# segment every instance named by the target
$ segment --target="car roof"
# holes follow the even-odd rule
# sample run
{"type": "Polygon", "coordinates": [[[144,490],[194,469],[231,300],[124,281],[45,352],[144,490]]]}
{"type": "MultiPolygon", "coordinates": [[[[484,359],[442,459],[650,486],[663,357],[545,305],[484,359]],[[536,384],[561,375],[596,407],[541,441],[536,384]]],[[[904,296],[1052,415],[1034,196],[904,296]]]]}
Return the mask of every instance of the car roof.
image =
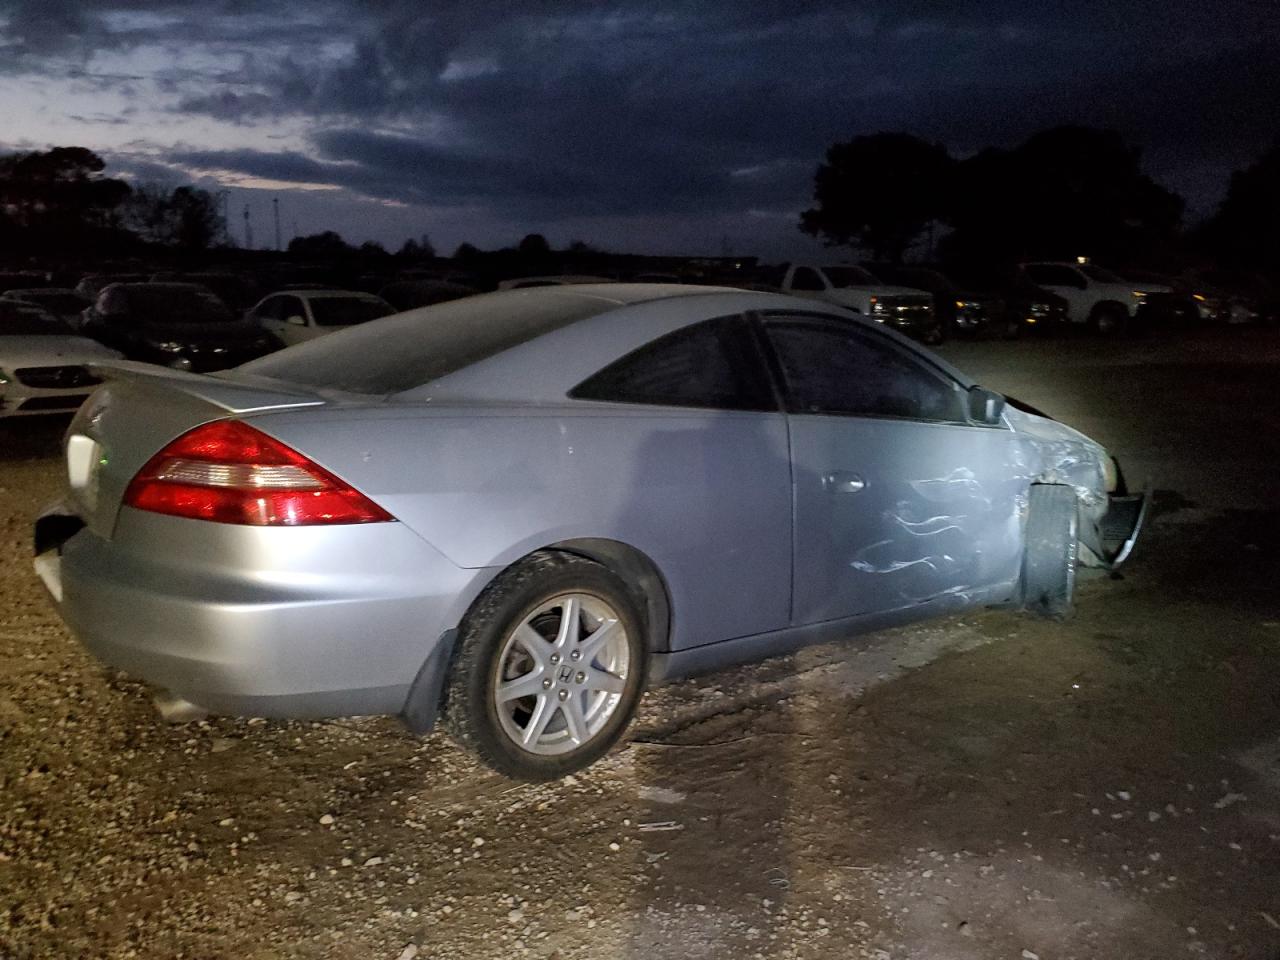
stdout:
{"type": "MultiPolygon", "coordinates": [[[[755,311],[772,311],[826,315],[865,324],[919,352],[904,338],[839,307],[777,293],[719,287],[664,284],[606,283],[527,288],[489,293],[406,311],[280,351],[246,366],[243,374],[349,392],[391,397],[404,402],[483,402],[561,405],[572,386],[621,357],[662,336],[701,321],[755,311]],[[492,349],[477,346],[484,339],[496,346],[492,349]]],[[[933,362],[964,383],[968,379],[936,357],[933,362]]]]}

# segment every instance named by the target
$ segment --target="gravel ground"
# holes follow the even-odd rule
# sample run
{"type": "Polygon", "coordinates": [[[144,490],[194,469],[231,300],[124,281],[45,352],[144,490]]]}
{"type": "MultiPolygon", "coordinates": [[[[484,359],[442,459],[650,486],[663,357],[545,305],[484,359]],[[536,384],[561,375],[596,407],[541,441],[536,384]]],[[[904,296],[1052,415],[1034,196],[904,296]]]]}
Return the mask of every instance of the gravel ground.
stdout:
{"type": "Polygon", "coordinates": [[[1280,516],[1276,504],[1279,338],[1271,331],[1232,330],[1219,335],[1163,342],[955,344],[946,352],[985,381],[1081,426],[1120,454],[1132,475],[1156,479],[1158,513],[1123,578],[1083,582],[1077,616],[1063,625],[987,611],[822,648],[650,692],[627,745],[584,774],[552,785],[513,785],[480,769],[440,734],[414,739],[389,719],[310,724],[216,718],[179,727],[159,723],[142,684],[98,665],[67,636],[29,567],[28,535],[34,511],[59,491],[58,424],[0,423],[0,958],[319,958],[696,958],[700,957],[1063,958],[1280,957],[1280,516]]]}

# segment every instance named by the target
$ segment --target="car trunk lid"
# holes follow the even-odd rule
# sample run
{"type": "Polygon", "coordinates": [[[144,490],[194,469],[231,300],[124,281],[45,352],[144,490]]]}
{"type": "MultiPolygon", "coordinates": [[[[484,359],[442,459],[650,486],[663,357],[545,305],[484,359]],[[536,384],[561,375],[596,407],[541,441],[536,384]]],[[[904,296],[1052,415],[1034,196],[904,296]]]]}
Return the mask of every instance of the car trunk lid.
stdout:
{"type": "Polygon", "coordinates": [[[169,442],[190,429],[211,420],[293,408],[322,406],[330,401],[304,388],[209,376],[165,369],[139,363],[124,362],[91,367],[106,382],[86,400],[68,430],[65,446],[67,477],[70,489],[68,508],[96,534],[110,538],[126,487],[143,465],[169,442]]]}

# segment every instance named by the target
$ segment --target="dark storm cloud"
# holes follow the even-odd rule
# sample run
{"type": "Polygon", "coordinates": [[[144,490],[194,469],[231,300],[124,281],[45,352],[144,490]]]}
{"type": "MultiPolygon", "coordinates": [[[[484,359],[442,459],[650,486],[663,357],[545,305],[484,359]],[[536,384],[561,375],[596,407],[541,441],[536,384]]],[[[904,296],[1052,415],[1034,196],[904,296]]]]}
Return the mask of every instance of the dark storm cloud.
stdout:
{"type": "Polygon", "coordinates": [[[813,170],[829,142],[880,129],[906,129],[966,152],[987,144],[1009,144],[1040,127],[1066,122],[1112,125],[1147,148],[1158,174],[1194,167],[1225,180],[1228,168],[1270,141],[1279,54],[1274,2],[1133,0],[1103,4],[1028,5],[1022,0],[841,3],[823,0],[708,5],[685,0],[629,5],[567,0],[512,5],[491,0],[433,3],[388,0],[264,5],[218,0],[203,3],[24,0],[10,5],[1,46],[26,63],[59,47],[67,54],[166,42],[213,46],[226,66],[166,74],[173,110],[246,125],[246,142],[278,120],[305,125],[315,155],[238,150],[171,154],[171,162],[287,181],[331,183],[371,197],[432,206],[484,206],[497,216],[547,218],[796,211],[808,198],[813,170]]]}

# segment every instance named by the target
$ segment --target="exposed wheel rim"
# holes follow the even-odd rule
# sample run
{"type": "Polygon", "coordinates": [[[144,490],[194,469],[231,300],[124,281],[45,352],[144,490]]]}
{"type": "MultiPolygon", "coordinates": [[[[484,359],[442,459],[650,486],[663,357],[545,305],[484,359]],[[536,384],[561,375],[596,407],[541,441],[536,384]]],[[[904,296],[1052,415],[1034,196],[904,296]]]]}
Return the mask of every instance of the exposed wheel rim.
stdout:
{"type": "Polygon", "coordinates": [[[537,755],[557,755],[574,751],[593,741],[604,729],[620,704],[632,667],[632,643],[622,619],[609,603],[593,595],[577,593],[556,596],[534,608],[504,639],[490,691],[503,731],[518,748],[537,755]]]}

